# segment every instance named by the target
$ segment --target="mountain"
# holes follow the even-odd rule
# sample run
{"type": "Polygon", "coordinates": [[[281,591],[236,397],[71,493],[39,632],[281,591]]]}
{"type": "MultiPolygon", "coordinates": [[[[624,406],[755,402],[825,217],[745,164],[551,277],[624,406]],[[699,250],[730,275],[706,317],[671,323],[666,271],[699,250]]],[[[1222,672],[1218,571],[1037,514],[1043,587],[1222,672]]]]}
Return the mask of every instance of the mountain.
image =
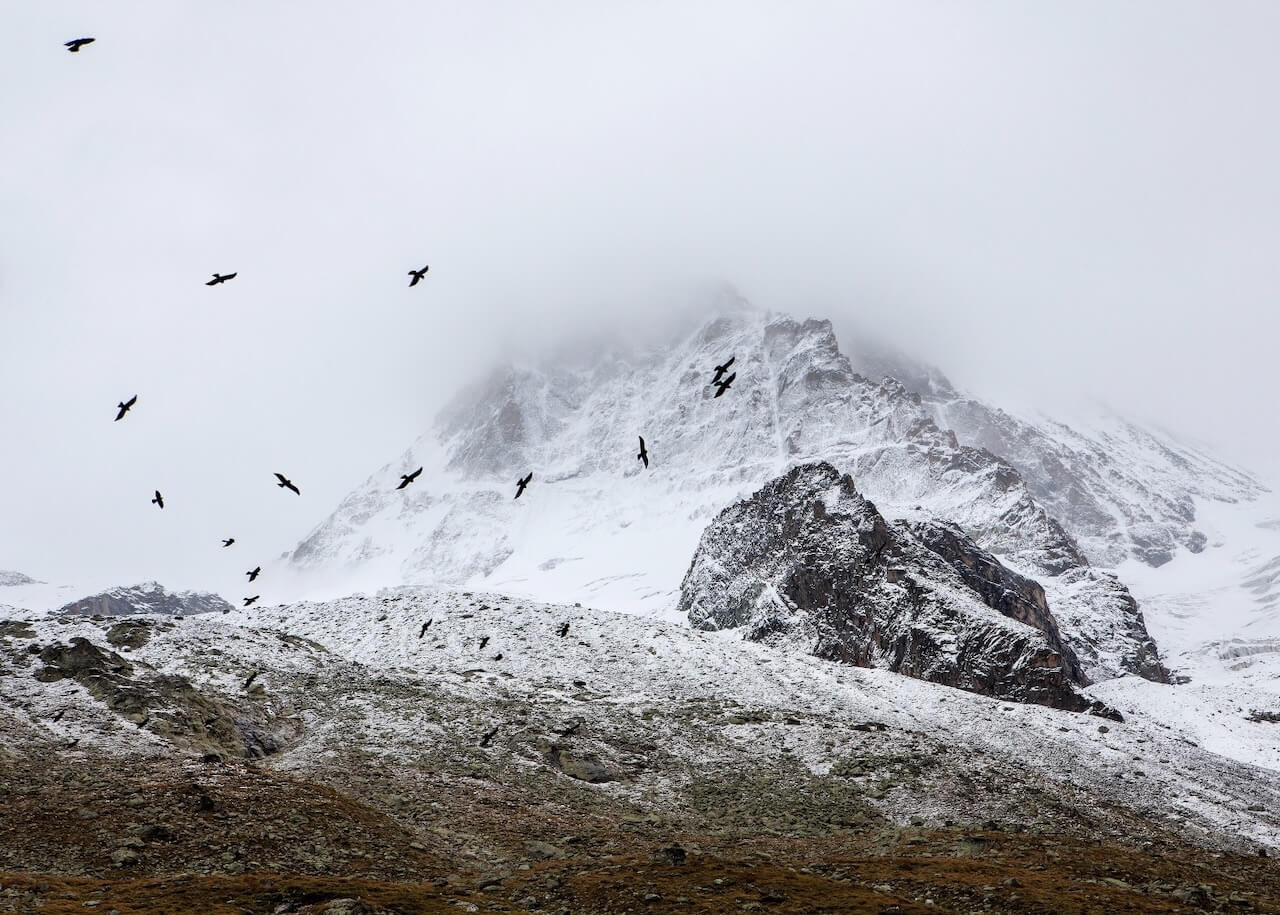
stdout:
{"type": "Polygon", "coordinates": [[[13,571],[0,570],[0,588],[6,588],[39,584],[43,583],[21,572],[13,571]]]}
{"type": "Polygon", "coordinates": [[[842,353],[829,322],[769,314],[735,300],[695,330],[658,348],[607,346],[537,366],[508,366],[457,397],[406,453],[371,476],[293,550],[288,565],[314,582],[330,577],[338,587],[406,582],[490,587],[549,600],[589,602],[625,610],[671,613],[679,600],[679,585],[704,529],[719,512],[797,465],[822,460],[849,476],[887,519],[951,523],[1012,571],[1041,583],[1055,617],[1090,681],[1130,672],[1155,675],[1136,602],[1116,575],[1089,560],[1112,564],[1123,555],[1157,561],[1202,547],[1196,512],[1207,501],[1249,500],[1263,489],[1246,476],[1132,426],[1123,438],[1009,418],[1004,438],[977,441],[978,411],[941,374],[855,346],[863,371],[842,353]],[[737,379],[724,397],[714,397],[710,368],[733,356],[737,379]],[[414,487],[396,492],[399,475],[422,465],[427,469],[414,487]],[[646,471],[635,458],[638,434],[646,437],[653,466],[646,471]],[[514,500],[515,480],[533,470],[533,482],[519,501],[514,500]],[[907,376],[912,386],[895,377],[872,377],[890,368],[907,376]],[[1047,450],[1044,463],[1032,460],[1037,441],[1047,450]],[[1091,511],[1082,492],[1111,511],[1091,511]],[[1084,506],[1059,517],[1050,506],[1084,506]],[[988,446],[1010,447],[1011,459],[988,446]]]}
{"type": "Polygon", "coordinates": [[[127,616],[143,614],[157,614],[169,616],[186,616],[205,613],[224,613],[232,609],[230,604],[216,594],[192,591],[170,592],[156,582],[148,582],[137,585],[118,587],[68,603],[57,611],[60,616],[127,616]]]}
{"type": "Polygon", "coordinates": [[[886,522],[873,505],[858,493],[851,478],[825,463],[801,465],[746,499],[723,510],[706,530],[683,583],[679,609],[699,629],[744,629],[747,639],[807,650],[820,657],[895,672],[988,695],[1082,712],[1092,704],[1075,689],[1088,683],[1072,650],[1064,643],[1040,585],[1008,570],[955,527],[933,522],[886,522]]]}

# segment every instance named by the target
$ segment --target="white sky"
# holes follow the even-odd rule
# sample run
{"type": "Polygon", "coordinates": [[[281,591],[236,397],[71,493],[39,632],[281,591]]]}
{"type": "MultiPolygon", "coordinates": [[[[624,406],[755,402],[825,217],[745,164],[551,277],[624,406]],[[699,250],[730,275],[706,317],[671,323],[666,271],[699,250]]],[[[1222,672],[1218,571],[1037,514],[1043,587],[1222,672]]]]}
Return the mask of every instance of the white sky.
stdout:
{"type": "Polygon", "coordinates": [[[83,585],[152,579],[239,594],[239,573],[292,547],[348,490],[423,432],[441,401],[504,354],[688,309],[692,290],[723,278],[766,307],[873,327],[975,391],[1023,401],[1087,393],[1199,439],[1272,480],[1280,479],[1273,409],[1280,259],[1279,6],[1271,3],[480,3],[126,2],[11,3],[0,22],[0,568],[83,585]],[[135,413],[114,425],[114,403],[137,392],[135,413]],[[302,486],[302,499],[273,487],[276,469],[302,486]],[[430,263],[427,282],[410,291],[405,271],[430,263]],[[61,42],[85,34],[99,40],[72,56],[61,42]],[[241,274],[220,288],[202,285],[214,270],[241,274]],[[217,546],[224,535],[241,542],[233,557],[217,546]],[[155,487],[167,496],[163,513],[148,502],[155,487]]]}

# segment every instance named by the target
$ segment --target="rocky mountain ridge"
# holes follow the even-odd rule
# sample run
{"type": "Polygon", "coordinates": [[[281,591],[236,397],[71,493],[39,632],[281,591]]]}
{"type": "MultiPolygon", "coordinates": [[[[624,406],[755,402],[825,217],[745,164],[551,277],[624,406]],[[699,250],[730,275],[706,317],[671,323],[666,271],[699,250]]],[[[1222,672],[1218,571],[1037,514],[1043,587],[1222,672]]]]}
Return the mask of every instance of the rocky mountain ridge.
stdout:
{"type": "MultiPolygon", "coordinates": [[[[748,639],[810,651],[816,656],[864,667],[875,667],[998,697],[1079,711],[1089,708],[1106,713],[1076,691],[1089,683],[1067,638],[1063,637],[1040,585],[1009,570],[954,526],[932,521],[888,523],[856,489],[853,480],[825,462],[798,466],[746,499],[723,510],[707,528],[682,585],[679,609],[699,629],[741,629],[748,639]]],[[[1154,648],[1147,636],[1149,675],[1164,679],[1154,648]]]]}
{"type": "Polygon", "coordinates": [[[207,613],[225,613],[232,609],[231,605],[218,595],[207,592],[188,591],[170,592],[157,582],[152,581],[130,586],[121,586],[67,603],[56,612],[61,615],[74,616],[102,615],[107,617],[152,614],[170,616],[185,616],[207,613]]]}

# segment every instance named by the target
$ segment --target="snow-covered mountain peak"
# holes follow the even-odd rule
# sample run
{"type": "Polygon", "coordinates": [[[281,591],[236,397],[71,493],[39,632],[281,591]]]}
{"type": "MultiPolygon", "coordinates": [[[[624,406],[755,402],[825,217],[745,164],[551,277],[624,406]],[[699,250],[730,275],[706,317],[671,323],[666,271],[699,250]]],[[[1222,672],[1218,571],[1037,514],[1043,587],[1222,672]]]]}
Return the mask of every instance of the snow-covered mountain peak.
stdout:
{"type": "Polygon", "coordinates": [[[824,460],[850,476],[888,518],[936,518],[956,523],[980,546],[1037,578],[1097,564],[1112,568],[1131,555],[1154,565],[1174,551],[1199,549],[1205,540],[1195,523],[1198,500],[1251,498],[1262,490],[1252,479],[1133,425],[1080,428],[1019,417],[960,394],[941,373],[867,340],[842,348],[829,321],[762,311],[731,297],[729,305],[661,345],[626,341],[563,353],[550,361],[507,366],[457,396],[413,446],[358,487],[291,555],[291,566],[303,574],[325,573],[335,580],[361,572],[363,582],[485,586],[550,600],[591,601],[622,609],[670,611],[703,527],[723,508],[801,463],[824,460]],[[712,385],[713,369],[732,358],[733,385],[718,398],[712,385]],[[398,475],[421,465],[427,469],[415,486],[397,492],[398,475]],[[520,500],[514,500],[516,479],[532,471],[533,481],[520,500]],[[642,435],[652,464],[646,469],[637,458],[642,435]]]}

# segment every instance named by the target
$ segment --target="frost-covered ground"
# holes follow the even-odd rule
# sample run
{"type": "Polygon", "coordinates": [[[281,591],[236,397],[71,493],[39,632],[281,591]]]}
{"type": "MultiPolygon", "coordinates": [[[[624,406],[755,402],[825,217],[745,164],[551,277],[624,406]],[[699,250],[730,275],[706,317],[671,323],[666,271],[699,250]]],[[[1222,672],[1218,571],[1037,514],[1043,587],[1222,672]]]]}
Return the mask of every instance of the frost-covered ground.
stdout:
{"type": "MultiPolygon", "coordinates": [[[[505,782],[519,780],[533,803],[591,796],[617,810],[651,811],[665,822],[707,822],[698,786],[707,779],[768,778],[789,784],[752,793],[735,827],[828,831],[843,818],[875,817],[890,823],[1016,823],[1031,829],[1131,833],[1145,820],[1228,847],[1280,846],[1280,758],[1266,744],[1279,725],[1202,714],[1195,686],[1161,686],[1129,677],[1096,687],[1097,695],[1126,714],[1125,723],[1003,702],[878,671],[846,667],[745,642],[731,633],[705,634],[680,623],[571,605],[549,605],[497,595],[402,591],[321,603],[304,603],[152,624],[147,644],[121,653],[140,670],[182,675],[207,695],[248,703],[272,701],[303,725],[296,743],[268,760],[274,768],[349,786],[353,768],[505,782]],[[566,776],[568,770],[603,773],[599,785],[566,776]]],[[[40,682],[28,647],[81,636],[104,648],[111,621],[46,619],[0,638],[5,669],[3,740],[11,749],[79,740],[74,751],[130,755],[173,752],[147,729],[113,715],[74,681],[40,682]]]]}

